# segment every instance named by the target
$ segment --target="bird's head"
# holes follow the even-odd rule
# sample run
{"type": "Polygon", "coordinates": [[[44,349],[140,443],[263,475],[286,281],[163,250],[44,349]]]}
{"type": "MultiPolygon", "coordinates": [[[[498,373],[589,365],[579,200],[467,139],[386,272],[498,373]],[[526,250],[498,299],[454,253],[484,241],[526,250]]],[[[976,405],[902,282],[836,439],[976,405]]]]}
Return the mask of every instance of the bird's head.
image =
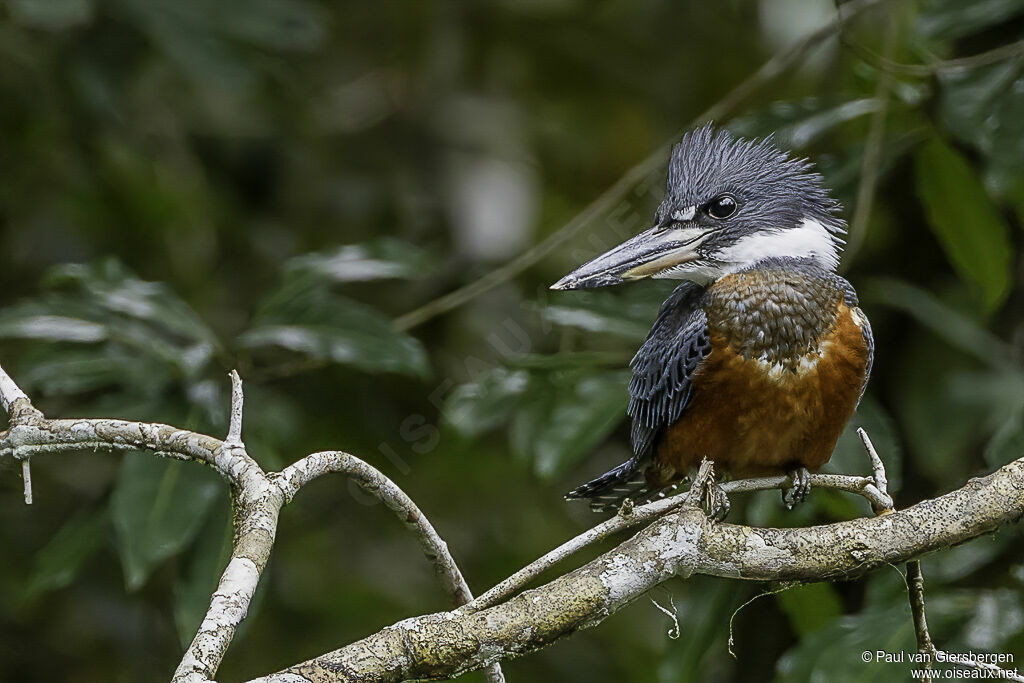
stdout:
{"type": "Polygon", "coordinates": [[[609,285],[646,278],[691,280],[703,284],[767,258],[786,257],[813,260],[828,271],[837,268],[845,224],[838,214],[841,205],[829,196],[820,175],[812,171],[810,163],[778,149],[770,139],[747,140],[735,137],[709,124],[688,133],[673,147],[669,167],[666,194],[655,214],[654,226],[590,261],[552,285],[552,289],[574,289],[609,285]]]}

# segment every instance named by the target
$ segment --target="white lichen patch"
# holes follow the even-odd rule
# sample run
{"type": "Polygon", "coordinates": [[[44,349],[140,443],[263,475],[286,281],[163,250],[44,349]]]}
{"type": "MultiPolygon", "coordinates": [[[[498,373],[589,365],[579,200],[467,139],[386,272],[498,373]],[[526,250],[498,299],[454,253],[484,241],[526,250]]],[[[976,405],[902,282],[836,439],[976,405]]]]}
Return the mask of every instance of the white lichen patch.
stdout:
{"type": "Polygon", "coordinates": [[[649,575],[644,573],[637,560],[629,555],[619,553],[612,556],[605,561],[605,568],[598,577],[602,584],[608,592],[608,602],[613,605],[626,600],[643,592],[647,589],[649,581],[644,579],[649,575]]]}
{"type": "Polygon", "coordinates": [[[75,422],[70,427],[71,435],[75,438],[91,438],[96,434],[91,424],[87,422],[75,422]]]}
{"type": "Polygon", "coordinates": [[[259,579],[259,570],[252,560],[242,557],[233,557],[222,575],[217,591],[212,596],[210,608],[200,627],[200,631],[215,631],[224,626],[237,626],[245,616],[259,579]]]}
{"type": "Polygon", "coordinates": [[[757,556],[759,563],[765,562],[788,561],[792,560],[792,554],[788,551],[782,549],[768,543],[760,534],[753,530],[746,535],[746,541],[743,550],[744,553],[752,554],[757,556]]]}

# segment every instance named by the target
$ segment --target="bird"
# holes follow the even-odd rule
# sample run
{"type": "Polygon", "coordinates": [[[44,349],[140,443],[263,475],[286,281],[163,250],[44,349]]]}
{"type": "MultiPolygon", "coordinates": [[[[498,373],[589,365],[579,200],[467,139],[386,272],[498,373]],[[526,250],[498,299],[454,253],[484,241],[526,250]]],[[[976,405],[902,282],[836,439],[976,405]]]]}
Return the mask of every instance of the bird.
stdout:
{"type": "Polygon", "coordinates": [[[664,496],[691,476],[706,457],[723,476],[736,478],[789,475],[782,497],[789,509],[808,497],[811,475],[829,460],[841,433],[863,397],[874,359],[873,332],[852,285],[837,273],[846,227],[841,208],[810,161],[779,148],[772,137],[744,139],[710,123],[685,133],[670,153],[665,195],[655,213],[653,226],[580,266],[550,287],[558,291],[598,287],[651,278],[681,280],[661,306],[653,327],[632,360],[628,408],[632,456],[623,464],[567,493],[566,499],[589,499],[593,510],[606,511],[664,496]]]}

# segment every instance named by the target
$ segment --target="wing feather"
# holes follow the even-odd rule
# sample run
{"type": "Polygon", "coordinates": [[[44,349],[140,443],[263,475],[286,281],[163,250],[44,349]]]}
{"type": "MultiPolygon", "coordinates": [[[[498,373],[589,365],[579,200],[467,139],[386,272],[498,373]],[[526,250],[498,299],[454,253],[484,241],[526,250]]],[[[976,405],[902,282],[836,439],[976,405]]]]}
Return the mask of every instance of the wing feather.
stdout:
{"type": "Polygon", "coordinates": [[[700,305],[705,289],[693,282],[685,281],[664,302],[651,331],[631,362],[633,373],[629,388],[630,400],[627,412],[632,419],[631,440],[634,453],[632,458],[598,478],[571,491],[566,498],[590,498],[594,509],[602,510],[616,507],[626,498],[635,500],[657,493],[648,486],[640,472],[652,459],[657,438],[666,427],[680,418],[692,394],[692,380],[701,363],[711,350],[706,316],[700,305]]]}

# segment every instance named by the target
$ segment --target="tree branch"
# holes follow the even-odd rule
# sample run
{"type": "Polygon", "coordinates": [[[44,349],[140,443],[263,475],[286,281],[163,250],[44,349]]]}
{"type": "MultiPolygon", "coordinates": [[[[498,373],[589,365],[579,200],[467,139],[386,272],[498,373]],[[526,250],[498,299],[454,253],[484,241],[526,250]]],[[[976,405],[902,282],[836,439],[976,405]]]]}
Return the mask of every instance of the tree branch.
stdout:
{"type": "Polygon", "coordinates": [[[229,430],[224,444],[233,447],[244,447],[241,436],[244,403],[243,384],[237,370],[232,370],[229,375],[232,385],[231,407],[230,414],[229,430]]]}
{"type": "Polygon", "coordinates": [[[1024,516],[1024,457],[983,478],[971,480],[963,488],[892,514],[806,528],[777,529],[713,523],[699,510],[688,505],[660,519],[613,550],[578,569],[508,601],[476,612],[469,608],[403,620],[360,641],[256,681],[260,683],[301,683],[305,681],[393,681],[450,677],[494,661],[532,652],[580,629],[594,626],[655,586],[675,576],[687,577],[694,573],[737,579],[765,581],[820,581],[854,577],[880,566],[904,562],[991,532],[1024,516]]]}
{"type": "Polygon", "coordinates": [[[43,414],[33,407],[28,397],[5,371],[0,367],[0,404],[9,416],[11,427],[11,445],[14,458],[21,460],[25,504],[32,504],[33,498],[30,459],[28,452],[22,448],[22,434],[24,426],[43,418],[43,414]]]}
{"type": "MultiPolygon", "coordinates": [[[[340,473],[352,478],[364,489],[383,502],[416,537],[425,556],[431,563],[454,606],[464,605],[474,599],[469,586],[451,554],[446,543],[438,534],[428,519],[411,499],[385,475],[355,456],[338,451],[312,453],[276,475],[278,484],[289,503],[302,486],[319,477],[331,473],[340,473]]],[[[505,680],[498,661],[487,666],[487,678],[492,683],[499,683],[505,680]]]]}
{"type": "MultiPolygon", "coordinates": [[[[680,494],[637,507],[626,513],[621,512],[549,552],[493,587],[468,604],[465,609],[476,611],[496,604],[519,590],[558,563],[585,548],[627,529],[636,527],[656,519],[683,506],[687,501],[685,496],[680,494]]],[[[876,489],[874,478],[829,474],[815,474],[810,476],[812,489],[836,489],[863,496],[869,501],[874,509],[891,508],[892,502],[887,493],[883,493],[876,489]]],[[[735,480],[722,483],[721,487],[726,494],[778,489],[783,490],[792,484],[788,476],[769,477],[735,480]]]]}
{"type": "MultiPolygon", "coordinates": [[[[231,486],[235,515],[234,522],[235,536],[230,559],[211,598],[210,608],[173,676],[174,683],[200,683],[212,680],[251,602],[274,543],[280,510],[304,485],[328,472],[342,472],[354,478],[358,483],[381,500],[415,533],[427,557],[433,564],[454,604],[462,605],[473,597],[447,546],[412,500],[384,475],[366,463],[344,452],[312,453],[279,473],[266,474],[246,451],[242,438],[243,398],[241,378],[232,370],[232,396],[229,433],[225,440],[161,424],[102,419],[48,420],[32,406],[27,396],[0,367],[0,402],[11,417],[11,429],[0,433],[0,458],[10,456],[26,460],[31,455],[87,450],[146,450],[160,456],[202,462],[219,472],[231,486]]],[[[488,681],[502,683],[505,679],[497,661],[488,667],[488,681]]]]}
{"type": "MultiPolygon", "coordinates": [[[[877,567],[907,561],[990,532],[1024,515],[1024,460],[1020,459],[983,478],[971,480],[963,488],[898,512],[807,528],[773,529],[711,522],[687,495],[642,506],[603,523],[560,547],[473,601],[457,609],[403,620],[355,643],[258,680],[267,683],[302,683],[306,681],[391,681],[444,678],[534,651],[574,631],[595,625],[670,577],[699,574],[758,581],[818,581],[854,577],[877,567]],[[540,587],[508,598],[538,574],[570,553],[618,531],[645,523],[650,525],[606,554],[540,587]]],[[[327,472],[344,472],[379,497],[415,532],[454,600],[470,599],[469,589],[445,545],[416,506],[387,478],[355,457],[337,451],[312,454],[279,473],[265,473],[243,448],[239,429],[228,432],[239,437],[237,445],[166,425],[105,419],[55,420],[45,419],[0,368],[0,400],[11,415],[11,428],[0,433],[0,458],[89,449],[151,451],[162,456],[200,461],[214,468],[230,483],[235,502],[235,546],[206,616],[173,678],[177,683],[211,681],[246,611],[272,548],[280,510],[307,483],[327,472]]],[[[864,496],[879,513],[891,509],[883,465],[863,433],[874,476],[814,475],[813,486],[838,488],[864,496]]],[[[729,493],[787,486],[785,476],[728,482],[722,486],[729,493]]],[[[233,403],[241,425],[241,386],[233,403]]]]}

